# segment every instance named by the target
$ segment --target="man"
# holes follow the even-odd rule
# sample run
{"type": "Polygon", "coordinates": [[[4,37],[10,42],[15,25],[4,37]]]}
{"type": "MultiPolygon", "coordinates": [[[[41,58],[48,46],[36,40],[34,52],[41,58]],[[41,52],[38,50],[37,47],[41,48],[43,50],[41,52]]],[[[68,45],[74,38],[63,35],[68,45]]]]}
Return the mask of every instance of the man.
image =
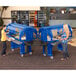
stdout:
{"type": "Polygon", "coordinates": [[[4,25],[3,28],[1,31],[1,36],[2,46],[2,50],[1,55],[4,56],[6,55],[7,44],[6,43],[7,38],[5,30],[6,28],[4,25]]]}

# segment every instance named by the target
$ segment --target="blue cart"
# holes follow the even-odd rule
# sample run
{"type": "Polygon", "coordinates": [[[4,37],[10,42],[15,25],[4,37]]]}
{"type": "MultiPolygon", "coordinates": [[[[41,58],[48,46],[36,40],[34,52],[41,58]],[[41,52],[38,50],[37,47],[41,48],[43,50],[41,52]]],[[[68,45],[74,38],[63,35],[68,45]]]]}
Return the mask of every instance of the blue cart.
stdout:
{"type": "MultiPolygon", "coordinates": [[[[57,31],[57,36],[61,35],[62,37],[63,33],[63,25],[65,24],[62,24],[58,25],[54,25],[46,27],[41,27],[39,30],[39,34],[42,36],[40,37],[39,38],[43,44],[46,44],[47,48],[47,55],[50,56],[51,59],[53,59],[53,56],[52,49],[54,45],[60,42],[60,40],[55,37],[55,39],[52,31],[52,30],[55,31],[57,31]],[[62,30],[62,33],[60,33],[60,30],[62,30]],[[48,39],[49,36],[50,39],[48,39]]],[[[67,41],[62,42],[65,43],[69,41],[70,39],[71,41],[72,35],[72,29],[70,25],[68,25],[70,33],[70,35],[68,39],[67,40],[67,41]]],[[[58,44],[58,50],[63,50],[63,48],[61,44],[58,44]]],[[[45,50],[45,45],[43,45],[43,55],[45,56],[46,55],[45,50]]]]}
{"type": "Polygon", "coordinates": [[[7,34],[7,35],[11,40],[11,48],[12,52],[15,48],[20,48],[20,55],[23,57],[24,54],[28,52],[25,52],[25,46],[28,45],[29,53],[30,54],[32,54],[31,45],[34,39],[35,40],[37,38],[37,32],[35,28],[28,26],[20,24],[15,23],[11,23],[6,26],[6,30],[4,31],[8,31],[7,34]],[[36,37],[34,37],[34,33],[36,36],[36,37]]]}

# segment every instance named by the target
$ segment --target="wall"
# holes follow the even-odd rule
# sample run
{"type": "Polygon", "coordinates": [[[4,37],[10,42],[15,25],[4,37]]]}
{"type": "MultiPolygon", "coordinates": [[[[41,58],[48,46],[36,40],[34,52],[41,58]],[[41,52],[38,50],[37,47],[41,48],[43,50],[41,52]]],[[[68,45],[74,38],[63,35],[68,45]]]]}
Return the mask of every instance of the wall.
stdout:
{"type": "Polygon", "coordinates": [[[49,20],[49,25],[53,25],[62,24],[69,24],[73,27],[76,27],[76,20],[49,20]]]}
{"type": "MultiPolygon", "coordinates": [[[[4,10],[2,17],[5,18],[11,18],[11,11],[14,10],[28,10],[26,11],[31,10],[40,10],[40,7],[38,6],[11,6],[6,9],[8,10],[4,10]]],[[[11,20],[9,19],[4,19],[4,24],[7,25],[9,23],[11,23],[11,20]]]]}
{"type": "Polygon", "coordinates": [[[0,16],[1,18],[1,13],[2,7],[0,5],[0,16]]]}

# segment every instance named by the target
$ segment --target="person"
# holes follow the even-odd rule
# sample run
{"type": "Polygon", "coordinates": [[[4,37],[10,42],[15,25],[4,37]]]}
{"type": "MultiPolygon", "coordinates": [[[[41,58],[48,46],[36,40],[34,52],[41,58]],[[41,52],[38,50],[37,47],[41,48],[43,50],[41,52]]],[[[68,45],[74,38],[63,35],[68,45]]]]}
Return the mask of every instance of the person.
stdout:
{"type": "Polygon", "coordinates": [[[6,28],[4,25],[1,31],[1,35],[2,47],[1,55],[4,56],[6,55],[7,44],[6,43],[7,38],[5,30],[6,28]]]}
{"type": "Polygon", "coordinates": [[[17,23],[17,21],[14,17],[12,20],[12,23],[17,23]]]}
{"type": "Polygon", "coordinates": [[[62,48],[58,48],[63,51],[63,58],[60,59],[63,60],[67,60],[65,59],[69,58],[69,52],[68,54],[67,44],[69,36],[69,31],[68,24],[64,24],[63,27],[62,31],[62,35],[58,37],[60,41],[59,45],[57,46],[62,48]]]}

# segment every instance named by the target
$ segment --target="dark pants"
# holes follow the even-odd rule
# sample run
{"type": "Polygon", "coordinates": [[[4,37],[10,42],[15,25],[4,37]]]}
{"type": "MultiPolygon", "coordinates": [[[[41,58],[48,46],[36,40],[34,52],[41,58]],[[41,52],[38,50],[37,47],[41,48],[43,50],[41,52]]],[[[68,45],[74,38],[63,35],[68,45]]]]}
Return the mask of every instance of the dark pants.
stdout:
{"type": "Polygon", "coordinates": [[[6,52],[7,46],[6,41],[2,41],[2,50],[1,55],[6,54],[6,52]]]}
{"type": "Polygon", "coordinates": [[[69,55],[67,47],[67,43],[62,43],[63,49],[63,57],[65,58],[69,57],[69,55]]]}

